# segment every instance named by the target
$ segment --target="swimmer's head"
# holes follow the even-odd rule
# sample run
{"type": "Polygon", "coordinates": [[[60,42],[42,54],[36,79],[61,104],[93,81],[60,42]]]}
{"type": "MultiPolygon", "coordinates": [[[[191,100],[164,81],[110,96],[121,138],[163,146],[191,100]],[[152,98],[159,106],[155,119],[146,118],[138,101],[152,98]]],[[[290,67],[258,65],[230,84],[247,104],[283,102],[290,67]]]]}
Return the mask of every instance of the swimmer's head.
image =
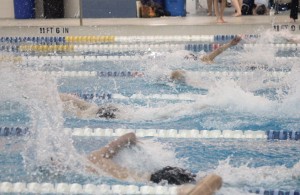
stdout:
{"type": "Polygon", "coordinates": [[[108,107],[100,107],[97,112],[96,115],[97,117],[101,118],[112,119],[116,118],[115,112],[119,111],[116,107],[110,106],[106,106],[108,107]]]}
{"type": "Polygon", "coordinates": [[[185,71],[181,70],[174,70],[176,71],[172,71],[170,78],[172,81],[185,82],[186,76],[184,75],[186,75],[185,71]]]}
{"type": "Polygon", "coordinates": [[[195,182],[195,177],[197,176],[181,168],[168,166],[156,172],[152,174],[151,173],[150,181],[154,182],[155,183],[168,182],[168,184],[183,185],[181,184],[191,183],[195,182]]]}

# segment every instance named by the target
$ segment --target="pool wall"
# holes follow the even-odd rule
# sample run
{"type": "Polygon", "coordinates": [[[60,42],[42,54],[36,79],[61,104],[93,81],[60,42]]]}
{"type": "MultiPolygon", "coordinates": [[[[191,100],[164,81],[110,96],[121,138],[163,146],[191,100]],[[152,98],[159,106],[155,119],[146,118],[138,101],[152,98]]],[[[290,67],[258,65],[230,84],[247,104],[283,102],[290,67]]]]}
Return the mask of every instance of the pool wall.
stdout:
{"type": "Polygon", "coordinates": [[[276,17],[272,18],[268,16],[245,16],[236,18],[234,17],[225,17],[228,22],[227,24],[216,25],[214,17],[185,17],[145,18],[138,18],[118,19],[114,18],[106,19],[83,19],[81,27],[79,19],[48,19],[22,20],[4,19],[0,20],[0,36],[83,36],[103,36],[107,35],[122,36],[138,36],[171,35],[202,35],[235,34],[255,34],[263,32],[269,29],[277,31],[282,31],[287,30],[297,34],[300,32],[300,25],[298,24],[289,23],[289,17],[286,15],[276,15],[276,17]]]}

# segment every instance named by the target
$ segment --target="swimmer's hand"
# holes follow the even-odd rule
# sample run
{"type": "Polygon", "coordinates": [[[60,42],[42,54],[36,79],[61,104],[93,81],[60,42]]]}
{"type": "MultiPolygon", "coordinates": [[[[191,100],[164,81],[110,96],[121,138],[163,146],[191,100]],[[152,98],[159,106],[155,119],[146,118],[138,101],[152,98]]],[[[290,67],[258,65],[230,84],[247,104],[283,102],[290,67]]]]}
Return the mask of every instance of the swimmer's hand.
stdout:
{"type": "Polygon", "coordinates": [[[170,80],[173,81],[185,82],[186,76],[186,74],[184,70],[175,70],[174,72],[173,70],[170,76],[170,80]]]}
{"type": "Polygon", "coordinates": [[[213,62],[210,58],[209,55],[205,55],[201,57],[201,61],[205,63],[206,64],[213,64],[213,62]]]}
{"type": "Polygon", "coordinates": [[[241,36],[237,36],[231,40],[230,43],[232,46],[237,45],[242,39],[242,37],[241,36]]]}

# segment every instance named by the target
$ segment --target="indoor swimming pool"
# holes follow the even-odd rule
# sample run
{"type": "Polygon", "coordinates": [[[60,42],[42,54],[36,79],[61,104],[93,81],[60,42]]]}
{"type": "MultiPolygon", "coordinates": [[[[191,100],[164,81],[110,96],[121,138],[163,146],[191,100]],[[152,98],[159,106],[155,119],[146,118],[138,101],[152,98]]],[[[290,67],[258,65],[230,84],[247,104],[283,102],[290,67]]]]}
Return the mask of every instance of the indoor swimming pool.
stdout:
{"type": "Polygon", "coordinates": [[[299,46],[296,35],[268,31],[261,34],[243,35],[240,43],[223,52],[210,64],[184,57],[191,53],[203,55],[215,50],[235,37],[237,35],[138,36],[77,36],[55,37],[1,37],[0,42],[1,83],[0,116],[0,193],[95,194],[174,194],[177,186],[114,179],[105,173],[98,175],[87,172],[85,168],[85,157],[92,151],[99,149],[118,136],[130,132],[135,132],[140,142],[136,147],[126,148],[113,160],[130,170],[150,173],[167,166],[182,167],[196,174],[198,180],[211,173],[219,175],[223,178],[223,187],[215,194],[300,194],[300,171],[299,142],[300,138],[299,69],[299,46]],[[73,108],[61,101],[60,94],[73,94],[88,102],[100,105],[112,105],[118,108],[113,119],[101,118],[87,112],[81,115],[73,108]],[[185,70],[185,81],[174,81],[169,78],[173,70],[185,70]],[[52,162],[53,157],[58,161],[52,162]]]}

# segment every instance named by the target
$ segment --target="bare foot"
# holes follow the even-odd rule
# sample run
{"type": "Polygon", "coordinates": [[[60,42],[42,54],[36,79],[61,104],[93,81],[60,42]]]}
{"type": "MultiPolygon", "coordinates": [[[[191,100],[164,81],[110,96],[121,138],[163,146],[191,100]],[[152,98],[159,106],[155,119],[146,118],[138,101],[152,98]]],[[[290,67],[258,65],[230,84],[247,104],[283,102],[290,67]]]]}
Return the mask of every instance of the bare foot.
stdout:
{"type": "Polygon", "coordinates": [[[208,16],[212,16],[212,12],[208,12],[207,15],[208,16]]]}
{"type": "Polygon", "coordinates": [[[226,23],[223,18],[217,18],[217,23],[219,24],[226,23]]]}
{"type": "Polygon", "coordinates": [[[236,13],[231,16],[235,17],[238,17],[242,15],[241,13],[236,13]]]}
{"type": "Polygon", "coordinates": [[[290,23],[295,23],[296,21],[296,19],[290,18],[290,23]]]}

